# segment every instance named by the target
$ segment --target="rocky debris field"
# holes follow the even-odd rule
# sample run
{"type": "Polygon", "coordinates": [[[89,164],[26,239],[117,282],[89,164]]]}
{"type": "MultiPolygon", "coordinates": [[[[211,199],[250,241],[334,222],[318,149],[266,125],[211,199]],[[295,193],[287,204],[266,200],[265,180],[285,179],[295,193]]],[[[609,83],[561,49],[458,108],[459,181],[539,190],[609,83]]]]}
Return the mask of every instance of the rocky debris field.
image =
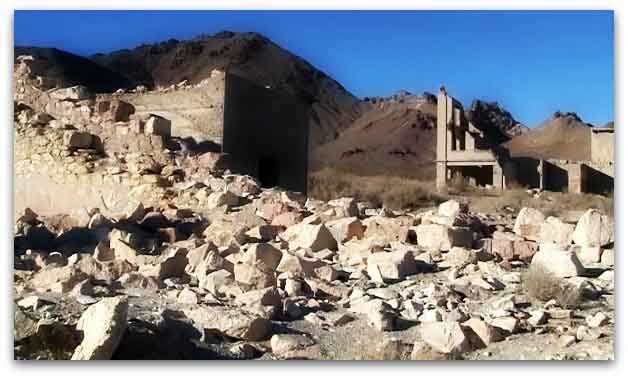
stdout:
{"type": "Polygon", "coordinates": [[[277,188],[262,188],[254,178],[229,172],[228,157],[169,135],[169,121],[154,115],[138,119],[132,105],[111,97],[94,97],[82,87],[45,89],[46,78],[32,74],[33,60],[23,56],[15,72],[15,182],[24,188],[16,196],[33,193],[45,196],[40,202],[15,206],[14,253],[14,359],[610,359],[614,358],[614,228],[611,216],[593,208],[572,219],[561,219],[528,207],[494,214],[472,212],[468,202],[450,200],[430,209],[391,210],[347,197],[325,202],[277,188]],[[48,211],[32,211],[44,206],[48,211]]]}
{"type": "Polygon", "coordinates": [[[108,217],[96,211],[86,223],[66,227],[63,217],[41,217],[27,208],[16,222],[14,283],[15,309],[15,359],[411,359],[612,359],[614,315],[613,226],[606,215],[590,209],[574,225],[523,207],[515,219],[470,213],[466,205],[452,200],[442,203],[437,209],[420,212],[401,212],[375,208],[347,197],[324,203],[278,189],[262,190],[251,177],[235,176],[247,189],[214,191],[208,196],[205,214],[177,207],[145,207],[139,202],[126,213],[108,217]]]}

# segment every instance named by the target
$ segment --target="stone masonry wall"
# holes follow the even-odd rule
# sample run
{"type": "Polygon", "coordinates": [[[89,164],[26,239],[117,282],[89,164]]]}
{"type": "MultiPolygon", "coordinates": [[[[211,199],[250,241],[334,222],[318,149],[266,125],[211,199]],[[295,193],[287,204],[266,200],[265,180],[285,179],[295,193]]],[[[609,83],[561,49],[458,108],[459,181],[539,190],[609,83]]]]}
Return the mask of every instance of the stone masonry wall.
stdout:
{"type": "Polygon", "coordinates": [[[131,93],[115,94],[111,96],[131,103],[135,108],[135,113],[140,116],[151,114],[155,114],[170,120],[172,124],[172,135],[179,137],[191,137],[199,141],[207,140],[217,143],[222,142],[225,83],[225,74],[218,71],[213,71],[211,77],[194,86],[188,86],[184,84],[154,91],[141,93],[131,93]]]}

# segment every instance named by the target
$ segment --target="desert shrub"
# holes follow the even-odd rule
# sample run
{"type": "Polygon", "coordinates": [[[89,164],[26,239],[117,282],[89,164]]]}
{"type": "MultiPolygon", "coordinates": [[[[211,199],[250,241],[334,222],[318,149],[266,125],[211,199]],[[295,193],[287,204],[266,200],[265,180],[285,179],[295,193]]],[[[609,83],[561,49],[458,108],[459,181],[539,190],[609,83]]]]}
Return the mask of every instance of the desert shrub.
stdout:
{"type": "Polygon", "coordinates": [[[532,265],[522,276],[522,285],[527,294],[536,299],[542,301],[548,301],[553,299],[563,308],[577,308],[581,299],[581,294],[579,288],[552,274],[542,267],[532,265]]]}
{"type": "Polygon", "coordinates": [[[409,178],[379,175],[375,176],[364,176],[346,173],[330,168],[325,168],[310,175],[308,185],[308,193],[311,197],[325,201],[345,196],[353,197],[359,200],[372,202],[376,206],[384,206],[397,209],[413,207],[430,206],[435,205],[446,200],[445,196],[436,192],[433,182],[427,182],[409,178]]]}

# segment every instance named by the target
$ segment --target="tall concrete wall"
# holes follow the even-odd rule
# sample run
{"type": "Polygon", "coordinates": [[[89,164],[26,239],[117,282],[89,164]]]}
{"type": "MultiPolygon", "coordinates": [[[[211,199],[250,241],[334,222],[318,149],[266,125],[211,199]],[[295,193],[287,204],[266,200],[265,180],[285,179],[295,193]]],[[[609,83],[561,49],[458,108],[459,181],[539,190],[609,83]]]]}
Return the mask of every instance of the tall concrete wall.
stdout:
{"type": "Polygon", "coordinates": [[[286,189],[305,192],[307,187],[308,142],[309,134],[308,120],[309,106],[299,99],[254,84],[235,75],[228,75],[226,82],[224,121],[223,152],[228,153],[230,163],[235,171],[252,175],[259,178],[263,186],[279,186],[286,189]]]}
{"type": "Polygon", "coordinates": [[[599,130],[591,129],[591,161],[598,163],[603,163],[614,162],[614,131],[610,129],[599,130]]]}
{"type": "Polygon", "coordinates": [[[224,111],[225,73],[214,72],[211,77],[199,85],[193,87],[177,89],[171,89],[167,91],[154,91],[143,93],[126,93],[115,96],[134,105],[136,114],[140,116],[152,113],[163,117],[171,121],[171,132],[173,136],[182,137],[191,137],[199,141],[209,141],[221,143],[223,126],[224,111]]]}

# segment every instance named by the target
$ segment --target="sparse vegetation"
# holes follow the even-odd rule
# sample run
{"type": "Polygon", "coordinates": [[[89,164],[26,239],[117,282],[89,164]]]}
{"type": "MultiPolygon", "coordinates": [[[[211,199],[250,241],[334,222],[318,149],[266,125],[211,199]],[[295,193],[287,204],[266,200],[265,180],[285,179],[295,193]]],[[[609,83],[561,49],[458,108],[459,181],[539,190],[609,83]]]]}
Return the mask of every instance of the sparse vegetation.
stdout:
{"type": "Polygon", "coordinates": [[[409,178],[389,176],[362,176],[343,172],[330,168],[325,168],[310,175],[308,186],[310,197],[322,200],[328,200],[345,196],[351,196],[361,200],[369,201],[378,206],[383,205],[392,208],[422,207],[435,205],[446,200],[446,195],[437,192],[433,182],[427,182],[409,178]]]}
{"type": "Polygon", "coordinates": [[[607,195],[564,193],[545,191],[536,195],[529,193],[524,189],[510,189],[502,192],[496,191],[481,190],[471,191],[467,190],[459,195],[473,200],[471,201],[474,211],[489,213],[501,212],[506,207],[512,208],[514,212],[518,211],[523,207],[532,207],[541,211],[547,216],[564,216],[566,211],[582,211],[592,208],[596,208],[613,217],[613,198],[612,194],[607,195]]]}
{"type": "Polygon", "coordinates": [[[542,301],[548,301],[554,299],[562,308],[577,308],[580,303],[581,295],[579,288],[555,276],[538,266],[531,266],[522,276],[522,280],[523,288],[527,294],[536,299],[542,301]]]}

